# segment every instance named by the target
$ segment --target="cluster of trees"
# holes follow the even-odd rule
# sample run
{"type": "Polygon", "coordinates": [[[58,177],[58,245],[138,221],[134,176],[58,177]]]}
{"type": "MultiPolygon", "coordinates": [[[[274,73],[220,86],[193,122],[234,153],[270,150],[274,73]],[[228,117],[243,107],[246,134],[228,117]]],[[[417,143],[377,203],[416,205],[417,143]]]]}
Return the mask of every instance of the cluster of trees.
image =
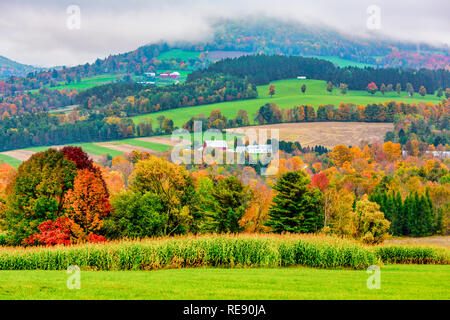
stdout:
{"type": "Polygon", "coordinates": [[[250,82],[260,85],[267,84],[272,81],[291,78],[295,78],[300,75],[308,78],[329,81],[338,87],[341,83],[348,85],[348,89],[355,90],[366,90],[368,83],[373,83],[380,87],[383,83],[400,84],[404,89],[409,82],[417,93],[422,85],[428,93],[433,93],[440,88],[450,88],[450,71],[444,69],[434,70],[420,69],[422,70],[398,69],[392,68],[384,69],[348,67],[342,68],[336,67],[330,62],[313,58],[307,58],[299,56],[265,55],[246,55],[238,58],[222,60],[211,65],[206,69],[195,71],[188,76],[188,80],[198,79],[214,73],[221,73],[241,77],[248,77],[250,82]]]}
{"type": "Polygon", "coordinates": [[[420,195],[416,192],[408,194],[404,200],[398,191],[390,192],[379,189],[370,196],[370,200],[380,204],[380,209],[391,223],[390,227],[390,231],[393,235],[404,236],[428,236],[442,231],[444,227],[444,217],[442,208],[436,213],[431,199],[427,191],[424,195],[420,195]]]}
{"type": "Polygon", "coordinates": [[[85,119],[77,121],[60,122],[60,116],[53,115],[46,112],[40,112],[38,113],[26,113],[13,117],[0,120],[0,151],[10,150],[36,146],[64,144],[79,142],[102,141],[119,139],[133,137],[138,132],[143,135],[147,135],[148,132],[152,133],[150,124],[150,131],[148,124],[144,123],[138,126],[138,131],[133,121],[129,118],[124,118],[104,117],[101,115],[91,114],[85,119]]]}
{"type": "Polygon", "coordinates": [[[412,51],[395,51],[381,58],[378,64],[384,67],[396,67],[401,66],[404,68],[410,68],[419,69],[423,68],[428,69],[445,69],[450,63],[450,57],[444,54],[412,51]]]}
{"type": "MultiPolygon", "coordinates": [[[[302,147],[300,143],[298,141],[292,142],[293,141],[288,141],[280,140],[278,144],[279,146],[279,150],[290,154],[303,153],[307,153],[314,152],[320,155],[324,154],[329,152],[328,148],[325,147],[320,145],[316,145],[313,147],[302,147]]],[[[269,139],[267,143],[271,145],[271,140],[269,139]]]]}
{"type": "Polygon", "coordinates": [[[424,152],[428,150],[428,145],[432,144],[435,147],[447,145],[450,141],[450,133],[448,129],[450,126],[450,115],[447,110],[446,113],[438,117],[417,114],[413,116],[399,115],[395,117],[394,122],[395,126],[393,131],[388,131],[385,137],[385,141],[399,142],[401,144],[405,146],[409,154],[414,155],[422,154],[424,152]]]}
{"type": "Polygon", "coordinates": [[[312,106],[308,105],[295,106],[293,109],[281,109],[274,103],[268,103],[262,106],[257,112],[255,117],[255,121],[260,124],[270,124],[286,122],[336,121],[353,121],[376,122],[393,122],[401,116],[414,115],[424,115],[430,119],[437,119],[440,127],[448,125],[448,102],[440,103],[436,105],[426,104],[411,104],[391,101],[385,103],[362,105],[357,105],[350,103],[341,103],[337,109],[331,104],[318,106],[317,113],[312,106]]]}
{"type": "Polygon", "coordinates": [[[450,192],[449,160],[443,161],[430,155],[402,157],[400,144],[389,142],[349,147],[338,145],[327,153],[314,152],[304,153],[299,144],[291,144],[299,151],[294,155],[281,152],[279,162],[270,164],[267,169],[273,175],[259,176],[251,166],[198,164],[185,167],[174,164],[163,158],[136,151],[113,159],[109,167],[101,168],[94,165],[80,149],[68,147],[61,151],[51,150],[36,154],[20,166],[17,173],[8,165],[0,165],[0,209],[3,231],[9,244],[60,244],[113,239],[209,232],[325,232],[344,237],[352,237],[368,243],[378,243],[385,239],[388,231],[396,235],[420,236],[447,232],[450,192]]]}
{"type": "Polygon", "coordinates": [[[109,201],[109,193],[100,168],[95,166],[85,153],[80,148],[72,147],[66,147],[60,151],[52,149],[34,155],[20,166],[17,173],[9,183],[1,216],[1,224],[7,230],[6,241],[11,244],[31,245],[36,244],[46,245],[65,244],[89,241],[104,241],[104,238],[98,235],[103,226],[103,217],[109,215],[111,208],[109,201]]]}
{"type": "Polygon", "coordinates": [[[257,91],[255,85],[250,84],[247,80],[231,76],[224,76],[215,74],[210,77],[199,79],[182,84],[167,86],[152,86],[146,87],[136,84],[110,84],[92,88],[79,94],[76,99],[83,108],[90,110],[99,110],[105,114],[119,116],[123,114],[130,116],[183,107],[244,99],[251,99],[257,97],[257,91]]]}
{"type": "Polygon", "coordinates": [[[30,92],[4,98],[0,97],[0,119],[17,115],[27,112],[32,112],[47,111],[58,107],[62,107],[74,104],[74,98],[77,94],[77,90],[67,91],[50,90],[46,88],[43,88],[36,92],[30,92]]]}

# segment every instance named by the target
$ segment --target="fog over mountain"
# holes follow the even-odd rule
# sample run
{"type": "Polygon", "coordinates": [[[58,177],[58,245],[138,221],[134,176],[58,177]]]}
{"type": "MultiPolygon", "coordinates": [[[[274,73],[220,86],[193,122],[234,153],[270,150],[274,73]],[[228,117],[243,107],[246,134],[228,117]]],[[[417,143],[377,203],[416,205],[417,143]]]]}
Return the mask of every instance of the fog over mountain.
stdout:
{"type": "Polygon", "coordinates": [[[88,1],[44,0],[40,1],[20,0],[13,2],[1,0],[0,7],[0,54],[22,63],[42,66],[65,65],[74,65],[92,61],[116,53],[132,50],[142,45],[158,41],[204,41],[213,35],[211,22],[218,18],[242,18],[247,16],[283,19],[328,27],[356,36],[391,37],[397,39],[416,42],[421,41],[436,45],[450,45],[450,27],[448,19],[449,0],[437,0],[422,2],[380,0],[376,1],[325,0],[313,1],[285,0],[274,1],[264,0],[230,0],[226,1],[186,0],[138,0],[128,1],[110,0],[88,1]],[[81,24],[79,29],[70,30],[67,26],[68,13],[67,8],[75,3],[80,9],[81,24]],[[380,30],[369,30],[366,23],[369,16],[366,9],[373,4],[380,8],[380,30]]]}

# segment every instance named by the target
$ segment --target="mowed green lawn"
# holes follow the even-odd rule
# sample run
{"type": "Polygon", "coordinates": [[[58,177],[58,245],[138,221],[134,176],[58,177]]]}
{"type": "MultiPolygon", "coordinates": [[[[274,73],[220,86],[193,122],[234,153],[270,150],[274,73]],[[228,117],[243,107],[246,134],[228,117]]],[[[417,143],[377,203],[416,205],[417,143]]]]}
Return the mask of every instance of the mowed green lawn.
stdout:
{"type": "Polygon", "coordinates": [[[450,299],[450,266],[434,265],[388,265],[381,268],[381,289],[367,289],[367,280],[370,275],[366,271],[314,269],[304,267],[260,269],[226,269],[200,268],[151,271],[81,271],[81,289],[69,290],[66,285],[69,275],[64,271],[0,271],[0,299],[176,299],[311,299],[450,299]]]}
{"type": "Polygon", "coordinates": [[[436,104],[439,100],[435,95],[428,95],[422,97],[416,93],[413,97],[409,97],[407,93],[403,92],[400,97],[396,92],[387,93],[383,96],[380,92],[372,95],[366,91],[349,90],[346,95],[341,95],[336,88],[331,94],[326,91],[326,82],[319,80],[303,80],[292,79],[271,82],[275,85],[276,94],[272,98],[267,95],[269,85],[258,86],[258,98],[256,99],[225,102],[192,107],[174,109],[150,114],[137,116],[132,118],[137,124],[147,118],[151,118],[156,120],[158,116],[162,115],[173,120],[175,126],[181,127],[192,117],[201,114],[209,115],[211,110],[218,109],[228,118],[235,118],[240,108],[248,112],[250,121],[253,121],[254,116],[259,108],[266,103],[271,102],[275,103],[282,109],[291,108],[297,105],[311,105],[316,108],[321,104],[334,104],[337,108],[341,102],[358,104],[379,103],[390,101],[402,101],[406,103],[431,102],[436,104]],[[305,94],[300,93],[302,84],[306,84],[307,89],[305,94]]]}

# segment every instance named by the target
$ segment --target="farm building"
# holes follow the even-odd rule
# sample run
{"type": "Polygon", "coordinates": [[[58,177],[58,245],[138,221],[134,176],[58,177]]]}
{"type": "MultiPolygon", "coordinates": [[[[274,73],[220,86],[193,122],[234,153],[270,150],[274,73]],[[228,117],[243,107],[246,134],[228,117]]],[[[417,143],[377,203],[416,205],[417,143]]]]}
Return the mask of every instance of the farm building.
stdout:
{"type": "Polygon", "coordinates": [[[299,80],[303,80],[307,79],[306,76],[297,76],[298,81],[299,80]]]}
{"type": "Polygon", "coordinates": [[[220,149],[226,151],[228,148],[227,142],[224,140],[206,140],[205,142],[204,140],[203,146],[197,150],[202,150],[208,147],[211,148],[220,149]]]}
{"type": "Polygon", "coordinates": [[[178,72],[174,72],[170,73],[170,78],[175,79],[179,79],[180,75],[180,73],[178,72]]]}
{"type": "Polygon", "coordinates": [[[247,152],[250,154],[263,154],[272,153],[272,146],[270,145],[251,145],[247,146],[247,152]]]}
{"type": "Polygon", "coordinates": [[[272,153],[272,146],[270,145],[250,145],[246,146],[237,146],[235,152],[238,153],[246,152],[250,154],[265,154],[272,153]]]}

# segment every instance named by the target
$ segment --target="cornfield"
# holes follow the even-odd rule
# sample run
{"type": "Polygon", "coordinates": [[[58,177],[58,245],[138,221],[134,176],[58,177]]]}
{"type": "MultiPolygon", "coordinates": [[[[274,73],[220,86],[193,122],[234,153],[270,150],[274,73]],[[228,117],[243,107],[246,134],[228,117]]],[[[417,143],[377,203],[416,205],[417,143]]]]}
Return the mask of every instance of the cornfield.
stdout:
{"type": "Polygon", "coordinates": [[[390,246],[386,247],[369,247],[350,240],[337,239],[332,237],[307,235],[302,236],[292,235],[208,235],[196,237],[197,236],[182,237],[113,242],[102,244],[87,244],[63,247],[7,248],[0,248],[0,270],[64,270],[70,265],[76,265],[85,270],[152,270],[166,268],[205,267],[283,267],[299,265],[320,268],[340,268],[361,269],[384,262],[393,263],[430,263],[449,264],[449,251],[440,251],[436,248],[390,246]]]}

